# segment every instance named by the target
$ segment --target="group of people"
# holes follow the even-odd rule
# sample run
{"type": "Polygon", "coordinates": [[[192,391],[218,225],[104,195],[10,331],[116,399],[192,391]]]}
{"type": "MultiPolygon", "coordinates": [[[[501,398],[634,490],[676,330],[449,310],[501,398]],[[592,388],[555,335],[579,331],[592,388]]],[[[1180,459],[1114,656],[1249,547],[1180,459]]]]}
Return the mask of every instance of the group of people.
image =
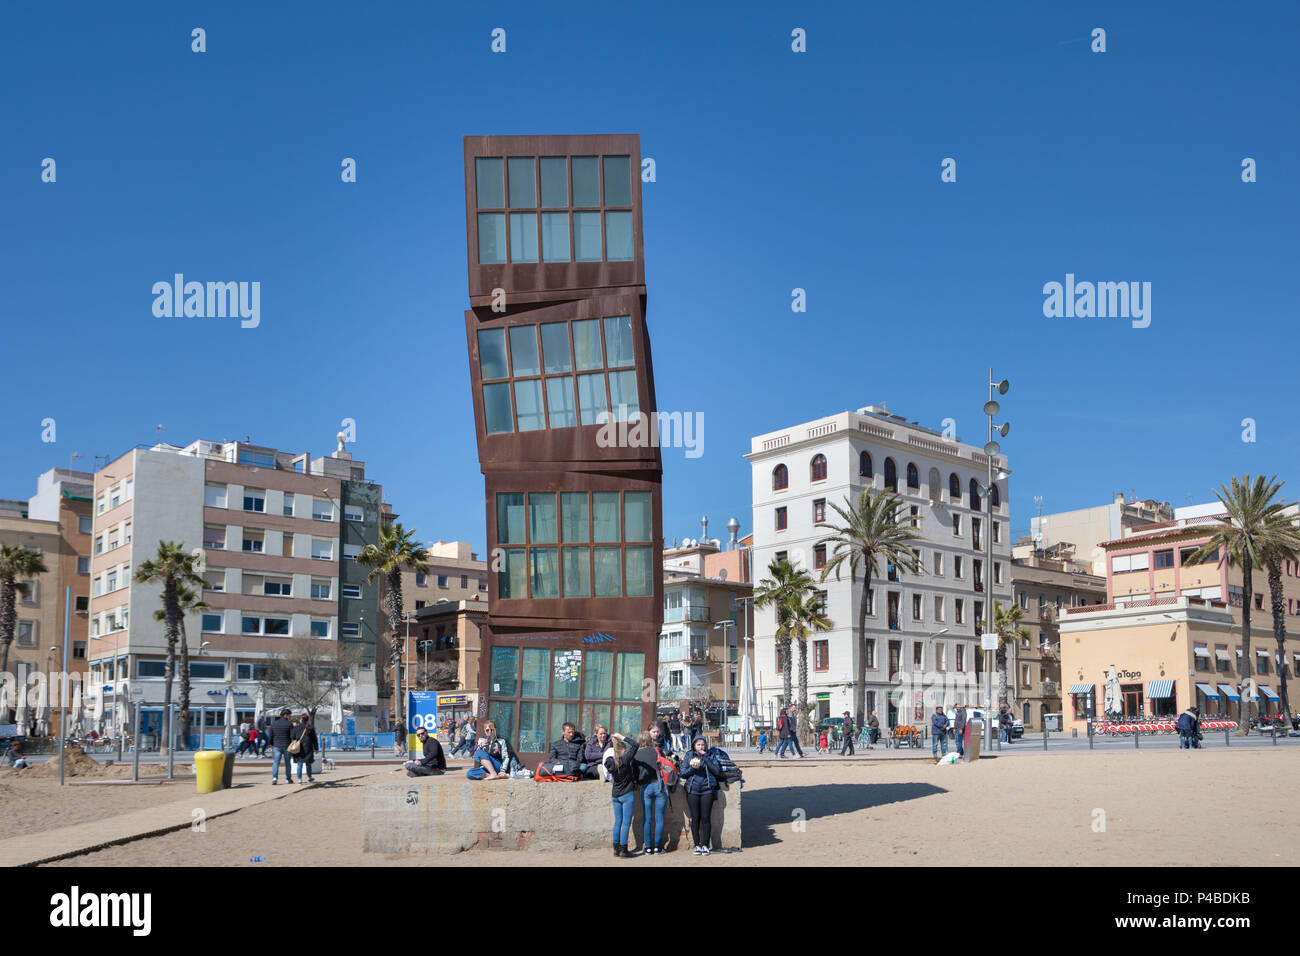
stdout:
{"type": "MultiPolygon", "coordinates": [[[[304,785],[304,771],[306,775],[306,783],[314,783],[312,764],[319,746],[311,715],[305,712],[293,719],[291,709],[286,707],[265,728],[266,739],[272,755],[272,785],[277,785],[280,766],[284,764],[286,784],[293,783],[293,768],[296,763],[297,781],[300,786],[304,785]]],[[[260,732],[257,740],[262,739],[260,732]]]]}
{"type": "Polygon", "coordinates": [[[249,753],[257,757],[265,757],[269,743],[269,738],[267,732],[267,721],[264,714],[257,718],[255,725],[245,721],[240,724],[237,731],[240,743],[236,753],[236,757],[249,753]]]}
{"type": "MultiPolygon", "coordinates": [[[[783,757],[790,752],[797,753],[800,758],[805,756],[799,743],[797,721],[797,708],[792,705],[777,712],[777,733],[779,742],[774,752],[775,757],[783,757]]],[[[850,711],[843,712],[841,724],[838,729],[840,754],[849,756],[856,755],[855,742],[858,730],[850,711]]],[[[829,753],[834,741],[835,728],[824,726],[816,731],[815,738],[818,753],[829,753]]],[[[868,719],[869,737],[868,750],[879,740],[879,720],[874,710],[868,719]]],[[[759,754],[766,752],[769,741],[768,734],[764,731],[758,735],[759,754]]]]}
{"type": "Polygon", "coordinates": [[[1180,738],[1180,749],[1199,749],[1203,736],[1200,730],[1200,717],[1199,708],[1195,706],[1190,706],[1181,713],[1175,723],[1175,729],[1178,733],[1180,738]]]}
{"type": "MultiPolygon", "coordinates": [[[[672,741],[674,720],[653,720],[635,740],[597,723],[588,739],[571,721],[563,724],[560,738],[553,742],[538,769],[539,774],[609,781],[613,814],[612,843],[615,857],[625,858],[637,855],[628,850],[636,799],[639,793],[643,813],[642,856],[666,852],[663,838],[669,791],[680,781],[688,801],[694,855],[709,855],[712,838],[712,811],[723,777],[722,767],[702,734],[694,734],[690,748],[680,759],[672,741]]],[[[524,769],[493,721],[483,721],[483,737],[474,738],[471,718],[455,729],[453,754],[466,749],[465,740],[473,741],[472,765],[465,773],[470,780],[506,779],[524,769]]],[[[447,772],[447,757],[437,737],[421,727],[416,733],[422,755],[403,764],[409,777],[439,775],[447,772]]],[[[678,717],[679,737],[695,729],[689,714],[684,724],[678,717]]]]}

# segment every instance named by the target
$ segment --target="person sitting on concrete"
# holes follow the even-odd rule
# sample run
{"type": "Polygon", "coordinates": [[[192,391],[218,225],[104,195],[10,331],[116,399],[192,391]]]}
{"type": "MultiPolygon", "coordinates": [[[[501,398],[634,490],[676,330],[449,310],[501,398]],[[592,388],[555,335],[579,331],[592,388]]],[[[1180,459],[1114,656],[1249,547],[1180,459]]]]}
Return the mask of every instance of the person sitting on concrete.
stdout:
{"type": "Polygon", "coordinates": [[[421,727],[417,731],[416,736],[422,748],[422,757],[416,760],[407,761],[404,765],[408,777],[413,777],[429,775],[440,775],[447,770],[446,758],[440,743],[435,736],[429,734],[426,728],[421,727]]]}
{"type": "Polygon", "coordinates": [[[585,776],[592,779],[604,778],[603,763],[605,752],[613,744],[605,724],[596,724],[591,737],[587,739],[583,754],[583,760],[587,767],[585,776]]]}
{"type": "Polygon", "coordinates": [[[15,769],[24,769],[29,766],[23,754],[21,743],[17,740],[13,740],[9,749],[4,754],[4,762],[15,769]]]}
{"type": "Polygon", "coordinates": [[[552,743],[546,759],[547,768],[556,773],[585,775],[587,768],[585,757],[586,740],[573,723],[565,722],[562,727],[562,738],[552,743]],[[562,766],[560,770],[555,769],[556,765],[562,766]]]}
{"type": "Polygon", "coordinates": [[[495,779],[509,779],[508,769],[514,757],[506,740],[498,735],[498,731],[494,722],[489,720],[484,723],[484,737],[478,739],[474,757],[474,766],[467,771],[467,777],[472,780],[495,779]]]}

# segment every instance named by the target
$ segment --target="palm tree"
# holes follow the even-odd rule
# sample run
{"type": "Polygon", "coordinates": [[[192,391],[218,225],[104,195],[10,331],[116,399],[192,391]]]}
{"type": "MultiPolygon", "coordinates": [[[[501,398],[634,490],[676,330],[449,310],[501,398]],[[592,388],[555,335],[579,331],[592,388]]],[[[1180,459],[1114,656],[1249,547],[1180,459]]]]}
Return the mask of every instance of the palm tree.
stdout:
{"type": "Polygon", "coordinates": [[[26,596],[30,587],[22,579],[32,578],[47,572],[41,552],[19,545],[0,545],[0,649],[0,673],[7,673],[9,652],[15,637],[17,623],[16,606],[16,595],[26,596]]]}
{"type": "MultiPolygon", "coordinates": [[[[164,690],[163,715],[169,715],[172,701],[173,680],[175,675],[177,642],[180,637],[184,613],[181,601],[181,590],[189,587],[202,589],[204,582],[199,573],[202,557],[200,552],[186,552],[184,543],[160,541],[156,557],[144,560],[136,568],[133,579],[138,583],[161,582],[162,588],[164,629],[167,646],[164,690]]],[[[188,720],[189,700],[187,695],[182,702],[188,720]]],[[[168,751],[174,746],[174,740],[165,740],[165,746],[168,751]]],[[[188,666],[182,686],[188,690],[188,666]]]]}
{"type": "Polygon", "coordinates": [[[801,568],[796,568],[786,559],[772,561],[768,569],[770,577],[760,581],[754,594],[754,606],[761,609],[771,606],[775,609],[777,623],[776,638],[783,666],[784,697],[782,705],[787,706],[793,703],[791,645],[794,613],[815,585],[810,574],[801,568]]]}
{"type": "Polygon", "coordinates": [[[358,565],[371,569],[366,581],[371,582],[382,575],[386,586],[386,609],[390,633],[390,666],[393,679],[392,696],[397,723],[404,724],[402,692],[402,645],[398,636],[398,630],[403,614],[402,581],[401,576],[403,569],[421,573],[427,571],[428,551],[412,541],[416,529],[406,531],[400,522],[390,525],[381,525],[379,529],[379,543],[369,543],[355,559],[358,565]]]}
{"type": "Polygon", "coordinates": [[[999,704],[1010,703],[1007,693],[1008,683],[1008,648],[1017,640],[1028,636],[1028,631],[1020,625],[1025,613],[1018,605],[1013,605],[1009,608],[1005,608],[995,600],[994,605],[994,627],[999,639],[998,648],[995,654],[995,664],[998,677],[998,691],[997,700],[999,704]]]}
{"type": "MultiPolygon", "coordinates": [[[[1253,602],[1253,570],[1264,566],[1265,557],[1276,544],[1287,504],[1275,499],[1283,484],[1276,481],[1276,475],[1269,479],[1247,474],[1240,478],[1232,477],[1230,487],[1221,485],[1216,494],[1227,513],[1217,517],[1208,541],[1183,563],[1193,564],[1214,559],[1231,567],[1240,565],[1242,572],[1242,654],[1241,677],[1243,682],[1251,676],[1251,614],[1253,602]]],[[[1238,701],[1238,737],[1248,733],[1249,705],[1243,700],[1238,701]]]]}
{"type": "Polygon", "coordinates": [[[913,544],[922,538],[906,519],[903,500],[896,493],[868,488],[860,492],[855,503],[846,497],[843,508],[833,503],[828,504],[841,518],[843,525],[818,524],[835,532],[817,543],[834,545],[820,576],[823,583],[832,570],[839,580],[843,566],[848,563],[852,580],[856,580],[860,564],[864,570],[858,616],[858,671],[854,689],[854,705],[857,727],[866,726],[865,702],[866,696],[866,619],[872,578],[880,575],[879,560],[909,573],[921,573],[920,557],[913,544]]]}
{"type": "MultiPolygon", "coordinates": [[[[189,652],[184,620],[184,615],[191,613],[201,613],[211,608],[202,599],[200,593],[186,586],[178,586],[178,597],[183,613],[180,621],[179,656],[180,683],[178,699],[187,702],[180,715],[180,735],[182,740],[188,740],[191,727],[191,712],[188,703],[190,696],[189,652]]],[[[166,616],[166,609],[160,608],[153,612],[154,620],[162,622],[166,616]]],[[[200,728],[200,745],[199,749],[203,749],[201,736],[204,728],[200,728]]]]}
{"type": "Polygon", "coordinates": [[[1288,691],[1288,667],[1285,643],[1287,630],[1284,604],[1281,567],[1284,561],[1300,562],[1300,534],[1294,517],[1284,517],[1279,515],[1278,519],[1270,523],[1263,548],[1264,563],[1267,571],[1274,635],[1276,641],[1281,704],[1287,719],[1291,716],[1288,691]]]}
{"type": "Polygon", "coordinates": [[[809,730],[808,711],[807,638],[810,634],[832,631],[835,623],[825,616],[821,598],[815,593],[811,593],[800,604],[792,599],[788,616],[792,635],[798,642],[799,650],[798,733],[806,740],[809,730]]]}

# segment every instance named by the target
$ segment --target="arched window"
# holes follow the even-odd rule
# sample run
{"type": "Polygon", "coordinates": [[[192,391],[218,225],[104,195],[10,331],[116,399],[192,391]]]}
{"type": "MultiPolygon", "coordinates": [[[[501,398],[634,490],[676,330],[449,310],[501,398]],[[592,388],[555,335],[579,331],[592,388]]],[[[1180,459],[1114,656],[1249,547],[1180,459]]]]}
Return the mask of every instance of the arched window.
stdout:
{"type": "Polygon", "coordinates": [[[980,503],[980,499],[977,480],[972,478],[969,483],[969,506],[972,511],[977,511],[981,510],[980,503]]]}
{"type": "Polygon", "coordinates": [[[778,464],[774,469],[772,475],[772,486],[773,490],[780,490],[788,488],[788,468],[783,464],[778,464]]]}
{"type": "Polygon", "coordinates": [[[941,475],[937,468],[930,468],[928,475],[928,491],[930,502],[938,502],[940,498],[942,490],[941,485],[941,475]]]}
{"type": "Polygon", "coordinates": [[[961,497],[960,481],[958,476],[955,472],[950,474],[949,483],[949,494],[951,498],[958,499],[961,497]]]}
{"type": "Polygon", "coordinates": [[[866,451],[861,451],[859,461],[859,473],[861,477],[873,478],[872,461],[870,454],[866,451]]]}
{"type": "Polygon", "coordinates": [[[995,483],[990,490],[990,497],[992,506],[996,508],[1000,506],[1000,493],[998,488],[995,483]]]}
{"type": "Polygon", "coordinates": [[[914,463],[909,463],[907,467],[906,478],[908,488],[919,490],[919,471],[914,463]]]}
{"type": "Polygon", "coordinates": [[[885,460],[885,473],[884,482],[885,488],[897,492],[897,481],[896,466],[892,458],[887,457],[885,460]]]}
{"type": "Polygon", "coordinates": [[[814,481],[824,480],[827,476],[827,464],[825,456],[821,454],[818,454],[813,457],[810,467],[811,480],[814,481]]]}

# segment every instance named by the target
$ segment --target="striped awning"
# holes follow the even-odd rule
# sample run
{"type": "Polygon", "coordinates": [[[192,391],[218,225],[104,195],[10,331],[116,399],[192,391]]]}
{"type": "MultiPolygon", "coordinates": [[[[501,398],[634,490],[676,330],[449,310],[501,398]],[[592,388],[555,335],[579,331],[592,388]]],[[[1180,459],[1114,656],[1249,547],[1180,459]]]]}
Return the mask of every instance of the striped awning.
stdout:
{"type": "Polygon", "coordinates": [[[1274,701],[1279,701],[1280,699],[1268,685],[1259,685],[1259,692],[1264,695],[1268,699],[1274,701]]]}
{"type": "Polygon", "coordinates": [[[1217,690],[1213,685],[1205,683],[1197,683],[1197,689],[1206,695],[1207,699],[1216,701],[1220,700],[1220,696],[1217,690]]]}
{"type": "Polygon", "coordinates": [[[1090,683],[1073,683],[1067,693],[1071,695],[1080,694],[1088,694],[1094,692],[1094,684],[1090,683]]]}
{"type": "Polygon", "coordinates": [[[1173,696],[1174,679],[1150,680],[1146,696],[1149,699],[1163,699],[1173,696]]]}
{"type": "Polygon", "coordinates": [[[1194,655],[1197,657],[1210,657],[1210,653],[1207,647],[1201,646],[1196,646],[1194,650],[1194,655]]]}
{"type": "Polygon", "coordinates": [[[1270,653],[1268,650],[1260,649],[1256,650],[1257,657],[1261,657],[1266,658],[1270,657],[1270,653]]]}
{"type": "Polygon", "coordinates": [[[1216,648],[1215,653],[1216,659],[1220,661],[1230,661],[1230,657],[1227,650],[1224,648],[1216,648]]]}
{"type": "Polygon", "coordinates": [[[1218,686],[1228,701],[1240,701],[1240,696],[1236,689],[1231,685],[1220,683],[1218,686]]]}

